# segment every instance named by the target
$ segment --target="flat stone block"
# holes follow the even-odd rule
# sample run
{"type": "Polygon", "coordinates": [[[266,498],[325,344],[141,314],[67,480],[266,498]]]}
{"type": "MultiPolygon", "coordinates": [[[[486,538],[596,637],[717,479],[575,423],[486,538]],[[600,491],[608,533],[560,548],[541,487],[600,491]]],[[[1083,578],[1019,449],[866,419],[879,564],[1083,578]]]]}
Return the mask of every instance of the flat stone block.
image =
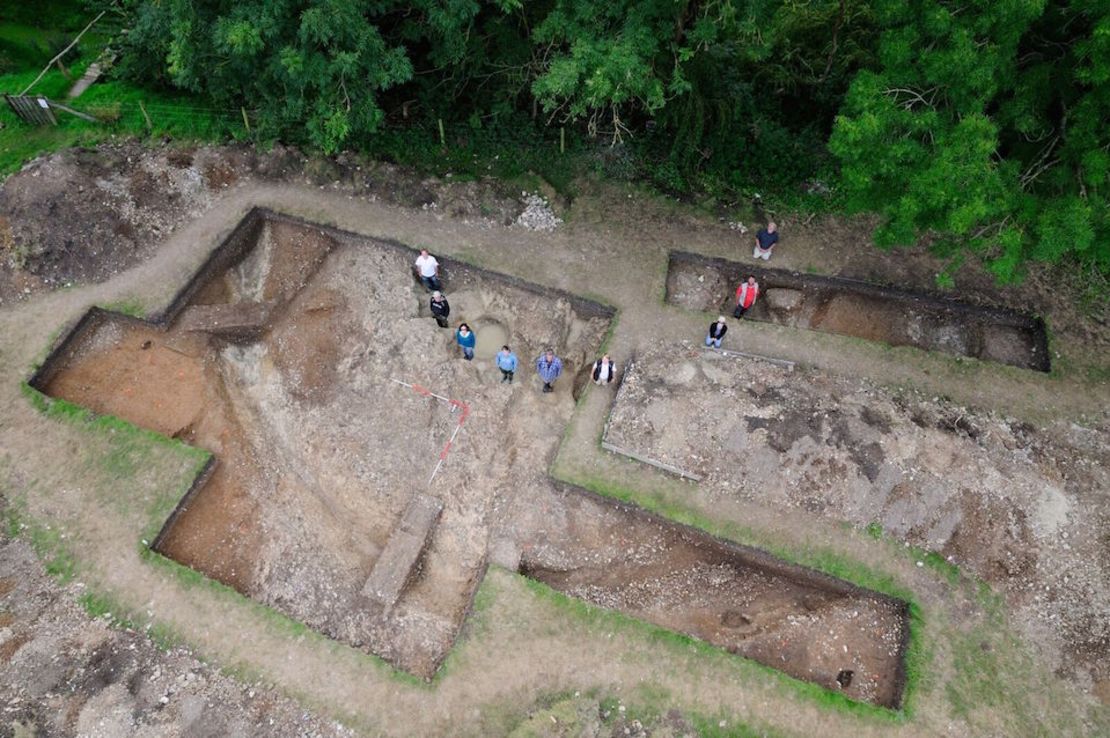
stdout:
{"type": "Polygon", "coordinates": [[[400,523],[392,534],[364,584],[362,595],[368,599],[379,604],[387,611],[395,605],[411,577],[420,557],[430,540],[442,509],[442,501],[428,495],[418,494],[413,497],[402,516],[400,523]]]}

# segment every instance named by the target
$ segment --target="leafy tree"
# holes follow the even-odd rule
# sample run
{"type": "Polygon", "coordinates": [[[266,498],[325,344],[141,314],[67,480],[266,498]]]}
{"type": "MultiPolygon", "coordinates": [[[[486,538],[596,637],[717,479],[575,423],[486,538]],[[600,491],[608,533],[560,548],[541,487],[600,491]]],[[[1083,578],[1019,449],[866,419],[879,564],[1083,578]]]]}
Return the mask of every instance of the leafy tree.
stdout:
{"type": "Polygon", "coordinates": [[[379,103],[380,93],[412,78],[413,70],[404,42],[434,42],[428,58],[448,62],[460,49],[456,39],[479,7],[473,0],[425,1],[410,4],[361,0],[166,0],[134,2],[135,20],[125,57],[125,70],[135,76],[145,77],[204,94],[217,104],[246,105],[259,111],[258,119],[265,133],[307,140],[327,152],[337,151],[352,135],[374,132],[385,115],[379,103]]]}
{"type": "Polygon", "coordinates": [[[878,211],[885,219],[874,236],[880,246],[912,243],[923,232],[940,236],[947,244],[981,254],[1003,282],[1019,278],[1021,263],[1030,258],[1052,261],[1077,256],[1102,269],[1110,268],[1106,214],[1110,133],[1105,125],[1110,109],[1106,81],[1110,71],[1110,4],[1060,0],[1045,10],[1044,0],[976,0],[955,5],[924,0],[880,0],[874,5],[881,28],[877,69],[861,71],[851,83],[828,145],[841,164],[841,187],[850,209],[878,211]]]}
{"type": "Polygon", "coordinates": [[[331,150],[368,143],[385,118],[464,121],[474,128],[507,126],[517,141],[521,119],[576,126],[592,136],[633,143],[639,171],[670,190],[687,191],[695,182],[714,187],[787,186],[819,171],[834,178],[847,208],[883,215],[874,239],[882,246],[912,243],[925,233],[951,253],[976,252],[1004,280],[1016,279],[1027,259],[1067,263],[1110,275],[1110,183],[1110,4],[1105,0],[671,0],[414,0],[123,0],[133,20],[120,67],[133,77],[195,91],[218,105],[255,109],[261,132],[331,150]]]}

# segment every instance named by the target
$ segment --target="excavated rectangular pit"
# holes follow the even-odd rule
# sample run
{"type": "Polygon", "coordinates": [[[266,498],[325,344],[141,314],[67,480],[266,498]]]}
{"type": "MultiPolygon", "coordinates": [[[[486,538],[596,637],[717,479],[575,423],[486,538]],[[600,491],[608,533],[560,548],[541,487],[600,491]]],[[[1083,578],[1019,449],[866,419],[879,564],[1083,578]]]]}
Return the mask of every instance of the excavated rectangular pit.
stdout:
{"type": "Polygon", "coordinates": [[[571,485],[557,484],[541,519],[532,520],[531,542],[523,547],[519,571],[563,593],[696,638],[857,700],[895,709],[900,708],[906,679],[904,661],[910,635],[908,603],[782,560],[760,549],[743,546],[571,485]]]}
{"type": "Polygon", "coordinates": [[[755,276],[761,287],[761,297],[743,318],[869,339],[897,346],[906,345],[1046,372],[1051,369],[1044,320],[1009,309],[975,305],[949,298],[903,290],[840,277],[807,274],[742,263],[685,252],[670,253],[665,300],[695,310],[732,314],[736,287],[749,276],[755,276]]]}
{"type": "Polygon", "coordinates": [[[907,614],[904,604],[554,482],[546,474],[593,358],[614,314],[610,307],[441,257],[453,317],[483,331],[506,335],[523,362],[515,385],[503,385],[488,355],[462,362],[449,332],[437,328],[410,269],[415,250],[256,209],[249,214],[164,310],[145,321],[94,308],[78,322],[29,381],[36,389],[213,451],[214,457],[169,517],[152,548],[349,645],[367,650],[414,674],[431,678],[454,642],[485,569],[493,535],[511,538],[524,572],[565,592],[705,640],[863,701],[896,708],[900,701],[907,614]],[[554,394],[542,394],[528,365],[547,344],[556,346],[567,369],[554,394]],[[883,626],[870,630],[836,620],[863,617],[883,626]],[[822,643],[821,628],[845,640],[822,643]],[[428,482],[435,461],[444,458],[441,472],[428,482]],[[789,626],[796,638],[775,640],[789,626]]]}

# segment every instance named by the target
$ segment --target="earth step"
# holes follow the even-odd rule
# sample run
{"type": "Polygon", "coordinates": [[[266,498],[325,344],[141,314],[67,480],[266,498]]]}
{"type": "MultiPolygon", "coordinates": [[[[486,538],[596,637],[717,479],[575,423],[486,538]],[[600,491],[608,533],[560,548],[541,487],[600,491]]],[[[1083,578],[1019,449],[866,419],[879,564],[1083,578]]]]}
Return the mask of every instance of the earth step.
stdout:
{"type": "Polygon", "coordinates": [[[249,340],[257,337],[266,327],[275,302],[267,302],[242,302],[226,304],[196,305],[188,307],[180,317],[180,327],[186,331],[202,332],[234,340],[249,340]]]}
{"type": "Polygon", "coordinates": [[[368,577],[362,591],[363,596],[379,604],[388,612],[396,603],[414,573],[418,561],[429,542],[443,507],[442,502],[437,498],[422,494],[418,494],[413,497],[403,514],[399,525],[393,532],[368,577]]]}

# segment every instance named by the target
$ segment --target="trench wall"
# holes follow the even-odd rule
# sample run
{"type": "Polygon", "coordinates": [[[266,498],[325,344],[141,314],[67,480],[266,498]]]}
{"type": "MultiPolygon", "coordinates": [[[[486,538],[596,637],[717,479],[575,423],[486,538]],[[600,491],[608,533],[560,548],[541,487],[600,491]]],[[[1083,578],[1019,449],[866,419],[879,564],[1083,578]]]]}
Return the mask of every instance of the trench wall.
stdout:
{"type": "Polygon", "coordinates": [[[892,345],[908,345],[1046,372],[1051,369],[1044,319],[1008,308],[978,305],[944,296],[917,292],[842,277],[808,274],[678,251],[669,255],[666,301],[701,310],[731,314],[736,287],[749,276],[755,276],[760,285],[760,297],[743,318],[882,341],[892,345]],[[695,280],[710,277],[701,294],[693,296],[690,287],[695,280]],[[790,300],[777,300],[775,291],[790,300]]]}

